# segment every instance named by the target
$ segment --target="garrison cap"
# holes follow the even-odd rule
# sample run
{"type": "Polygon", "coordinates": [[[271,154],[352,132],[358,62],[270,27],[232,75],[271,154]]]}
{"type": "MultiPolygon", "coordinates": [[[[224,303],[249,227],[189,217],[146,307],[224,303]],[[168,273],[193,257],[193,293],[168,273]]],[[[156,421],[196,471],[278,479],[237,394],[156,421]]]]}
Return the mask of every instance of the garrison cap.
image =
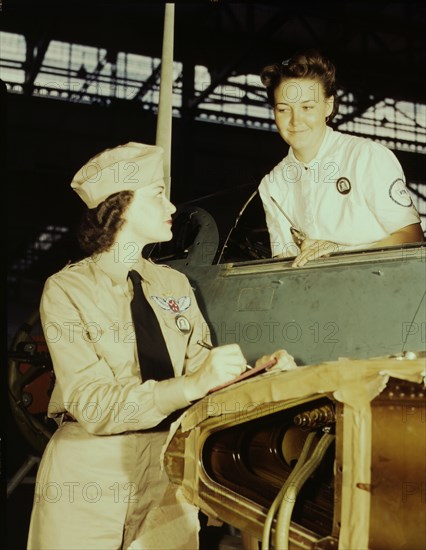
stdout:
{"type": "Polygon", "coordinates": [[[163,151],[161,147],[134,142],[130,142],[101,152],[93,157],[74,175],[71,186],[90,209],[97,207],[101,202],[114,193],[127,190],[135,190],[148,185],[163,178],[163,151]]]}

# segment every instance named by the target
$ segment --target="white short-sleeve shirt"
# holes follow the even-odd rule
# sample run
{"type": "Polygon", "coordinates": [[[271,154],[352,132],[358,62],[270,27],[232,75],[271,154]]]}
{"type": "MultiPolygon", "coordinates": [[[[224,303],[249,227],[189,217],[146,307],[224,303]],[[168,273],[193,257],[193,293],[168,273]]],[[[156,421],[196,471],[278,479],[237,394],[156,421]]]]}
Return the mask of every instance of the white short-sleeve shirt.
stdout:
{"type": "Polygon", "coordinates": [[[419,223],[420,219],[405,183],[405,177],[401,166],[395,155],[387,148],[371,140],[340,133],[328,127],[317,157],[307,165],[297,160],[291,148],[285,158],[268,174],[260,181],[259,192],[264,206],[273,255],[294,255],[297,251],[290,232],[290,223],[272,200],[271,196],[275,199],[297,229],[303,231],[308,238],[335,242],[344,246],[345,251],[368,247],[407,225],[419,223]]]}

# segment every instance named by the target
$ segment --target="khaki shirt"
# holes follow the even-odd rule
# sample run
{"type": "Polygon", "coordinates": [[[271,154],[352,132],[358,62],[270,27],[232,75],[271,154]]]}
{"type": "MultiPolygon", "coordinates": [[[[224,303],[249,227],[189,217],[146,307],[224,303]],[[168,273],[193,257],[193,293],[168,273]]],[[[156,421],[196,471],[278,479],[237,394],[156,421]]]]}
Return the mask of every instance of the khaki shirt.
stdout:
{"type": "Polygon", "coordinates": [[[185,374],[196,371],[210,352],[196,343],[200,338],[210,342],[209,331],[197,304],[193,291],[186,276],[166,266],[159,266],[141,258],[137,262],[115,261],[111,254],[100,254],[70,265],[50,277],[46,282],[42,296],[40,310],[43,330],[53,363],[56,379],[48,410],[49,417],[57,417],[67,410],[88,432],[99,435],[114,434],[145,429],[155,426],[172,412],[190,404],[185,395],[185,374]],[[164,335],[175,373],[175,378],[162,381],[142,381],[130,308],[133,290],[127,276],[130,269],[137,269],[143,278],[143,289],[157,316],[164,335]]]}

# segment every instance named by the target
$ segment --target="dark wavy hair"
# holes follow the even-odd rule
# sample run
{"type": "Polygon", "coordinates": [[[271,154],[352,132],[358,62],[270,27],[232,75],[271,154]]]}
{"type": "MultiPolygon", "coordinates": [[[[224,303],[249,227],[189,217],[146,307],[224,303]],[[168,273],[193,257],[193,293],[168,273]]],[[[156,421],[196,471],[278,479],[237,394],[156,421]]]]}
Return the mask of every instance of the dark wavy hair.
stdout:
{"type": "Polygon", "coordinates": [[[125,222],[124,215],[134,196],[134,191],[130,190],[126,190],[110,195],[96,207],[85,211],[77,231],[77,239],[82,250],[89,255],[96,253],[104,252],[111,248],[115,241],[115,237],[125,222]]]}
{"type": "Polygon", "coordinates": [[[260,76],[262,83],[266,88],[269,103],[274,107],[275,103],[274,92],[283,80],[290,79],[306,78],[318,81],[321,83],[325,97],[327,98],[334,97],[334,106],[328,120],[332,119],[338,111],[338,103],[335,73],[335,67],[332,62],[316,50],[308,50],[308,51],[295,54],[292,57],[281,62],[266,66],[262,70],[260,76]]]}

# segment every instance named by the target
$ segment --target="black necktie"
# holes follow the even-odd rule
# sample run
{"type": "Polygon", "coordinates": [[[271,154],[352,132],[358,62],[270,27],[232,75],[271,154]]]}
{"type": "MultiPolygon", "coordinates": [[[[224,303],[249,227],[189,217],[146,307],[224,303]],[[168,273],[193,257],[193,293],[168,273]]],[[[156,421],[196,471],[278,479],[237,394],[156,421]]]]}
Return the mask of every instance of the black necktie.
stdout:
{"type": "Polygon", "coordinates": [[[141,284],[142,278],[140,274],[134,270],[130,270],[129,276],[133,284],[134,292],[134,296],[131,302],[131,310],[136,338],[137,347],[142,379],[143,382],[149,379],[153,379],[159,381],[174,377],[174,372],[162,331],[157,318],[153,310],[143,292],[141,284]]]}

